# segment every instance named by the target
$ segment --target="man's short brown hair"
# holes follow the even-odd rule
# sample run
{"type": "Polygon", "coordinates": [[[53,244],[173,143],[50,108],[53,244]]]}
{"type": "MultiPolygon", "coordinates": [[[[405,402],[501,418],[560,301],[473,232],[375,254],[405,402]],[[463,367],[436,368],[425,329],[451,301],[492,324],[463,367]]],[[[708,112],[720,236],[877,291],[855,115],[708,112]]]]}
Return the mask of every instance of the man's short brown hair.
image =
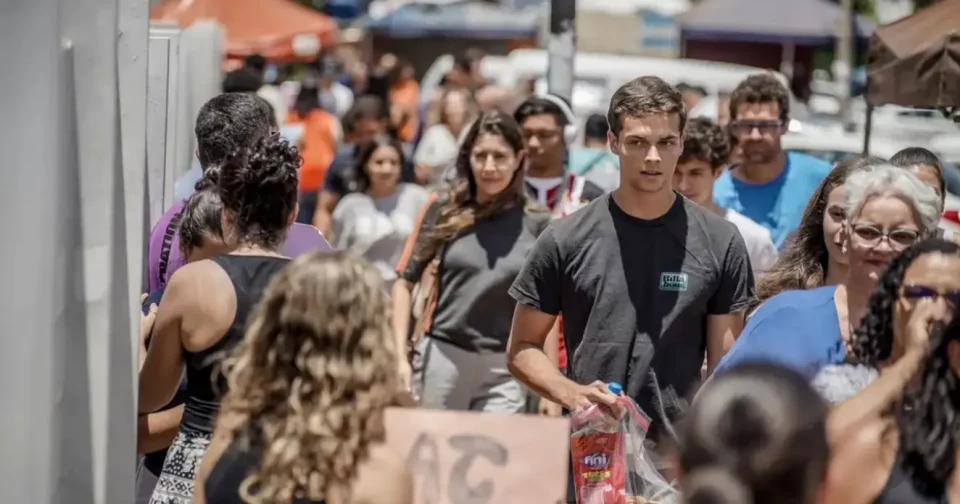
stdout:
{"type": "Polygon", "coordinates": [[[641,117],[661,113],[678,115],[680,132],[685,128],[687,113],[684,106],[681,93],[673,86],[656,76],[642,76],[622,85],[614,94],[611,99],[607,117],[611,132],[617,137],[621,134],[625,117],[641,117]]]}
{"type": "Polygon", "coordinates": [[[750,75],[737,86],[731,94],[729,103],[730,115],[731,120],[737,120],[737,110],[740,104],[753,104],[775,102],[779,105],[780,120],[786,123],[789,117],[790,101],[790,94],[786,87],[773,75],[769,73],[750,75]]]}
{"type": "Polygon", "coordinates": [[[682,153],[678,159],[678,163],[686,163],[692,161],[700,161],[708,163],[712,169],[716,170],[726,164],[731,148],[729,139],[725,131],[718,125],[709,119],[697,117],[690,120],[686,126],[682,153]]]}

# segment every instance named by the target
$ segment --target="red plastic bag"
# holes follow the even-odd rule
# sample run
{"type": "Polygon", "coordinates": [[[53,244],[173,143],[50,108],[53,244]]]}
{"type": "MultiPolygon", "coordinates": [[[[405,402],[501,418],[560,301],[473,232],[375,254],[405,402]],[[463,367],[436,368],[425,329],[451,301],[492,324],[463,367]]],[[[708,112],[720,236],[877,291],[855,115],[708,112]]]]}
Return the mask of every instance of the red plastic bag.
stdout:
{"type": "MultiPolygon", "coordinates": [[[[577,504],[629,504],[639,502],[647,502],[659,504],[671,504],[680,501],[676,490],[660,476],[643,445],[651,421],[629,397],[620,395],[615,409],[594,405],[576,412],[571,417],[571,447],[577,504]]],[[[621,387],[617,384],[609,384],[610,391],[620,394],[621,387]]]]}

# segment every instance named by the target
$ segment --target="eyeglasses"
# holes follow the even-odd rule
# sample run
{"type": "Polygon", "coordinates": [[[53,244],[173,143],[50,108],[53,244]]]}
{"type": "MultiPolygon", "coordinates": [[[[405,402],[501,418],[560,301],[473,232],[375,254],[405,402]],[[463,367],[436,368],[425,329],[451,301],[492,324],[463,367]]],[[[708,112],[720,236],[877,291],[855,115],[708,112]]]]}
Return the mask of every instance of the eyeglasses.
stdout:
{"type": "Polygon", "coordinates": [[[924,299],[942,299],[952,306],[957,306],[960,302],[960,290],[950,290],[940,291],[931,287],[922,285],[903,285],[900,294],[903,298],[913,301],[924,299]]]}
{"type": "Polygon", "coordinates": [[[876,247],[886,238],[890,247],[895,250],[902,250],[907,248],[917,242],[920,238],[921,234],[918,230],[899,228],[886,231],[880,229],[875,226],[867,224],[852,224],[852,230],[853,234],[858,240],[864,244],[872,247],[876,247]]]}
{"type": "Polygon", "coordinates": [[[737,120],[730,122],[729,126],[732,132],[743,134],[748,134],[756,128],[760,133],[774,133],[783,126],[782,121],[776,120],[737,120]]]}

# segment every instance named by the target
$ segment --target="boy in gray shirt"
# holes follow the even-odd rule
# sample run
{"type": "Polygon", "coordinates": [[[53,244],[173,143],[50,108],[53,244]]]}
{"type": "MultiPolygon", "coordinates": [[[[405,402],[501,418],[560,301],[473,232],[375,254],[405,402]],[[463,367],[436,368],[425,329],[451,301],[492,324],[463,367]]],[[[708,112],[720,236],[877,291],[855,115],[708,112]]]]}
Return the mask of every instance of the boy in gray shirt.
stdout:
{"type": "Polygon", "coordinates": [[[573,214],[551,224],[541,236],[509,292],[517,302],[508,350],[508,365],[517,378],[539,394],[572,410],[598,403],[612,405],[615,399],[604,384],[613,380],[624,385],[624,393],[633,398],[652,419],[650,438],[654,442],[675,437],[672,424],[682,417],[698,384],[705,354],[711,371],[740,332],[754,283],[745,243],[734,225],[672,191],[672,177],[682,148],[685,113],[679,91],[657,77],[641,77],[622,86],[612,98],[609,113],[611,149],[620,156],[620,187],[573,214]],[[544,342],[560,312],[569,357],[567,377],[563,376],[543,351],[544,342]]]}

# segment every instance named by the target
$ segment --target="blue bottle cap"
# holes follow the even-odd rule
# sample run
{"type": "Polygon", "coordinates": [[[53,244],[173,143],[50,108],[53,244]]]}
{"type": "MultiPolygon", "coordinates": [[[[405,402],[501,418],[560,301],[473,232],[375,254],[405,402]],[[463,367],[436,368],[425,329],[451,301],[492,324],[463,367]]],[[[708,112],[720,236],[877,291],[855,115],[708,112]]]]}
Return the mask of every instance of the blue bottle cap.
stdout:
{"type": "Polygon", "coordinates": [[[616,382],[609,382],[607,385],[608,390],[615,395],[619,395],[621,394],[623,390],[622,385],[616,382]]]}

